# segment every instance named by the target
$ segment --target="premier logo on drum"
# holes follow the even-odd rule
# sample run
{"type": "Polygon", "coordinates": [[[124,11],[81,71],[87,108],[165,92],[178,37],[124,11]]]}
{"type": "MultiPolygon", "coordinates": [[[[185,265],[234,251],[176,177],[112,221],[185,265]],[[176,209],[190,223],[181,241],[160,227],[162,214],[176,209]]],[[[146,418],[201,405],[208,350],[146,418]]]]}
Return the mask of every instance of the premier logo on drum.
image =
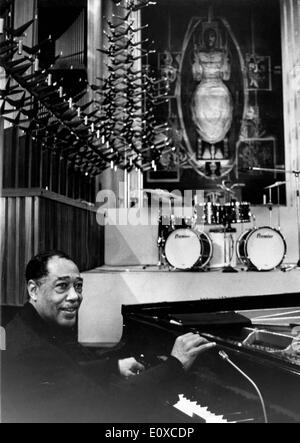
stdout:
{"type": "Polygon", "coordinates": [[[192,237],[190,235],[176,234],[175,237],[175,239],[188,239],[192,237]]]}
{"type": "Polygon", "coordinates": [[[272,235],[268,234],[264,234],[258,233],[257,236],[257,238],[264,239],[272,239],[275,237],[272,235]]]}

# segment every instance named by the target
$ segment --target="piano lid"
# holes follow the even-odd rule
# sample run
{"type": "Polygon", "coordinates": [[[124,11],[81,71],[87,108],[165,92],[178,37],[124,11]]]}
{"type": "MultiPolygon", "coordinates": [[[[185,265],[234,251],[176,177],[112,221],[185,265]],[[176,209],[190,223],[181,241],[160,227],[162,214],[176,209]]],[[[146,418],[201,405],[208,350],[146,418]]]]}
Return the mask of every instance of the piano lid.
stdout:
{"type": "MultiPolygon", "coordinates": [[[[253,312],[255,316],[259,316],[262,311],[264,316],[266,310],[270,310],[285,309],[289,310],[293,307],[300,310],[300,293],[288,293],[284,294],[278,294],[259,296],[247,296],[224,298],[191,300],[187,301],[171,302],[166,302],[132,305],[122,305],[122,314],[125,316],[132,314],[140,314],[150,316],[154,316],[158,313],[160,317],[172,314],[180,314],[200,312],[202,313],[217,312],[232,311],[239,312],[243,311],[243,315],[248,315],[249,311],[253,312]]],[[[252,320],[253,315],[249,316],[252,320]]],[[[294,319],[290,319],[295,323],[294,319]]]]}
{"type": "Polygon", "coordinates": [[[174,334],[181,335],[189,331],[198,333],[210,340],[216,341],[219,345],[246,352],[259,354],[291,365],[299,370],[300,364],[300,298],[298,294],[290,294],[286,296],[243,297],[236,299],[202,300],[191,302],[182,302],[129,306],[123,307],[123,313],[125,324],[131,321],[140,322],[146,325],[161,328],[174,334]]]}
{"type": "Polygon", "coordinates": [[[215,328],[223,327],[231,327],[235,326],[244,327],[252,325],[250,318],[249,318],[241,313],[239,313],[232,311],[226,311],[224,312],[195,313],[183,314],[173,314],[171,320],[178,322],[184,326],[204,328],[203,327],[215,328]]]}

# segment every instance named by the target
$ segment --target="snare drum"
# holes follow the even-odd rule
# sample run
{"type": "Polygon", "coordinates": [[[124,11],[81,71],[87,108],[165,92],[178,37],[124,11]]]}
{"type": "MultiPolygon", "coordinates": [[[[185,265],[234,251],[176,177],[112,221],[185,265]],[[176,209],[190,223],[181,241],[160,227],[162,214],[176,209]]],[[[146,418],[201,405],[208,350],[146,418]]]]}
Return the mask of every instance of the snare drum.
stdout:
{"type": "Polygon", "coordinates": [[[165,248],[165,257],[169,264],[173,267],[180,270],[190,270],[196,267],[205,268],[209,263],[213,254],[213,247],[212,242],[208,234],[202,232],[198,232],[191,229],[177,229],[171,232],[166,241],[165,248]]]}
{"type": "Polygon", "coordinates": [[[279,231],[269,227],[261,227],[261,228],[245,231],[241,236],[237,243],[237,253],[238,257],[242,263],[253,269],[253,268],[259,271],[270,271],[275,269],[281,265],[285,257],[287,251],[287,247],[285,239],[279,231]]]}

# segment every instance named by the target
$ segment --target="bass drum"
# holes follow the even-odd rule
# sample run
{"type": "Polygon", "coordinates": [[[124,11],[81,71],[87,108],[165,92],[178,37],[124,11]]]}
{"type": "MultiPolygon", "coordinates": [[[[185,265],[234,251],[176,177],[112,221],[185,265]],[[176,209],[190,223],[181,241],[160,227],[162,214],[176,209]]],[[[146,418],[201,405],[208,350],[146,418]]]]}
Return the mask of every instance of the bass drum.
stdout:
{"type": "Polygon", "coordinates": [[[254,269],[260,271],[270,271],[275,269],[281,265],[285,257],[287,251],[287,247],[285,239],[279,231],[269,227],[262,227],[260,228],[246,231],[242,234],[237,243],[237,255],[241,262],[246,265],[251,269],[254,269]]]}
{"type": "Polygon", "coordinates": [[[209,263],[213,254],[213,246],[210,238],[205,232],[198,232],[191,229],[178,229],[172,232],[171,232],[166,241],[165,248],[165,257],[169,264],[176,269],[183,270],[190,270],[196,267],[205,268],[209,263]]]}

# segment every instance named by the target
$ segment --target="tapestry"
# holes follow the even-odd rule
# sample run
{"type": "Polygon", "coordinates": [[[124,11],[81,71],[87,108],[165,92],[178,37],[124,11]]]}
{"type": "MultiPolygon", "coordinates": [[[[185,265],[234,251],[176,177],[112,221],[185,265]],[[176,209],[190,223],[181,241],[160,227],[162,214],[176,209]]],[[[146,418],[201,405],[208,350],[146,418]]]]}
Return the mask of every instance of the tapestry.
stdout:
{"type": "Polygon", "coordinates": [[[149,24],[148,32],[154,42],[156,53],[147,57],[147,63],[163,77],[169,80],[168,104],[160,107],[157,118],[168,118],[172,143],[166,147],[156,171],[149,172],[145,182],[151,187],[174,188],[175,181],[177,190],[196,189],[215,190],[224,180],[233,183],[241,182],[242,194],[251,197],[251,203],[262,203],[264,188],[278,179],[283,179],[273,174],[253,171],[252,167],[271,168],[283,168],[285,163],[284,150],[282,72],[280,14],[279,2],[275,0],[243,0],[211,1],[159,0],[160,13],[155,15],[150,11],[143,12],[143,21],[149,24]]]}

